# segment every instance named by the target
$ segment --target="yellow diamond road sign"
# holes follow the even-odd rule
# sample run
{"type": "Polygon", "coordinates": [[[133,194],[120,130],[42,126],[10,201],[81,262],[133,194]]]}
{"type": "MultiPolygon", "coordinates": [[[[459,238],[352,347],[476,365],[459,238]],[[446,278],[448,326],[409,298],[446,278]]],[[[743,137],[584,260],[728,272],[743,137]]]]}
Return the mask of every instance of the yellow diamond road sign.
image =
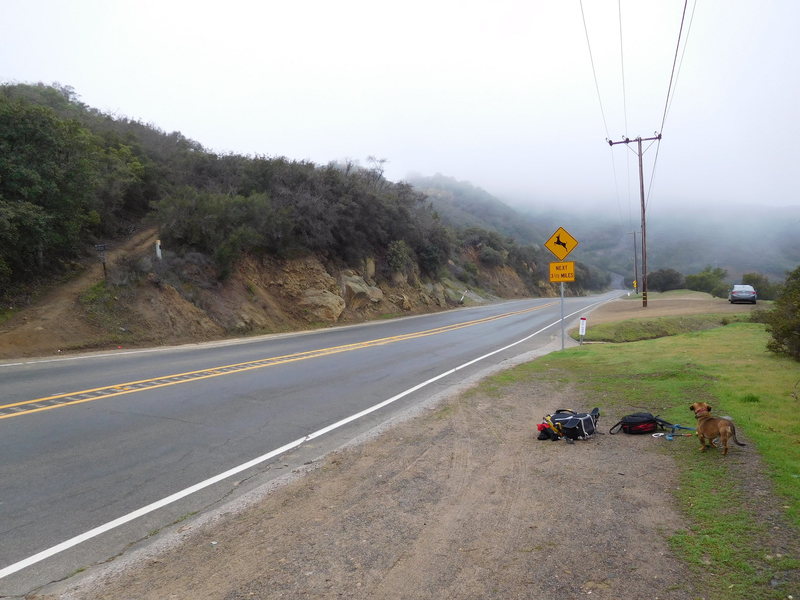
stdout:
{"type": "Polygon", "coordinates": [[[549,249],[558,259],[563,261],[578,244],[578,241],[573,238],[563,227],[560,227],[545,243],[545,247],[549,249]]]}

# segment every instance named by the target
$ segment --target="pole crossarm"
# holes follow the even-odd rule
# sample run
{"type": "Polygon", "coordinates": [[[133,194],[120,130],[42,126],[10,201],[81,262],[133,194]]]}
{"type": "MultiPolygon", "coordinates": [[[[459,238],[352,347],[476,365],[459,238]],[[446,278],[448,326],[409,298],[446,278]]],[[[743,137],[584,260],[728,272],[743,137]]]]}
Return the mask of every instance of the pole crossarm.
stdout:
{"type": "Polygon", "coordinates": [[[662,140],[662,135],[657,133],[655,137],[645,138],[637,138],[631,139],[626,137],[619,141],[606,140],[610,146],[621,144],[628,144],[633,142],[652,141],[662,140]]]}

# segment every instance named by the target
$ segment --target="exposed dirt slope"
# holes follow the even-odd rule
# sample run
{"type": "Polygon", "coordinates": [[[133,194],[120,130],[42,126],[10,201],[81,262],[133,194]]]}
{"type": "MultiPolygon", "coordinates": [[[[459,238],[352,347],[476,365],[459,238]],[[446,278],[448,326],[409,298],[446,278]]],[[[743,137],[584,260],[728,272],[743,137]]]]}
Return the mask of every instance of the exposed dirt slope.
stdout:
{"type": "MultiPolygon", "coordinates": [[[[465,293],[462,283],[424,282],[415,273],[376,277],[376,261],[367,258],[360,270],[334,268],[311,256],[282,260],[244,256],[227,277],[222,278],[210,258],[193,252],[180,256],[164,250],[161,260],[155,257],[156,230],[152,229],[137,234],[107,253],[107,286],[98,286],[105,274],[98,260],[90,261],[80,275],[55,287],[0,326],[0,359],[50,355],[69,352],[197,342],[237,336],[307,329],[339,323],[352,323],[386,316],[432,312],[456,305],[465,293]]],[[[506,267],[480,268],[480,277],[488,289],[481,295],[468,291],[466,303],[483,302],[496,297],[520,297],[526,295],[525,287],[515,271],[506,267]]]]}

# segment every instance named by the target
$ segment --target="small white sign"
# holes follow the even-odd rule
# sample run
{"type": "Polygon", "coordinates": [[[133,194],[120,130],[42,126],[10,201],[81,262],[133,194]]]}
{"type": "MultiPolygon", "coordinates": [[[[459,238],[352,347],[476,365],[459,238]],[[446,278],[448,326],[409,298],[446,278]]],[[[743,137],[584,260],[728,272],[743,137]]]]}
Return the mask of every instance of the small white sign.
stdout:
{"type": "Polygon", "coordinates": [[[580,320],[579,330],[579,334],[580,336],[584,336],[586,332],[586,323],[587,319],[585,317],[581,317],[580,320]]]}

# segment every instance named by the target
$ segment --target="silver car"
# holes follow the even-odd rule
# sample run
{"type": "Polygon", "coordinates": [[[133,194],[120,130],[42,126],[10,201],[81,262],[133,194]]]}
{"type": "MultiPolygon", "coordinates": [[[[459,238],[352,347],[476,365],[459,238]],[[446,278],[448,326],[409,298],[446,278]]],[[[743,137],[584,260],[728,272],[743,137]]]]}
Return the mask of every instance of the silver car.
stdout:
{"type": "Polygon", "coordinates": [[[757,294],[755,289],[749,285],[733,285],[728,295],[728,299],[730,303],[741,302],[749,302],[755,304],[757,301],[757,294]]]}

